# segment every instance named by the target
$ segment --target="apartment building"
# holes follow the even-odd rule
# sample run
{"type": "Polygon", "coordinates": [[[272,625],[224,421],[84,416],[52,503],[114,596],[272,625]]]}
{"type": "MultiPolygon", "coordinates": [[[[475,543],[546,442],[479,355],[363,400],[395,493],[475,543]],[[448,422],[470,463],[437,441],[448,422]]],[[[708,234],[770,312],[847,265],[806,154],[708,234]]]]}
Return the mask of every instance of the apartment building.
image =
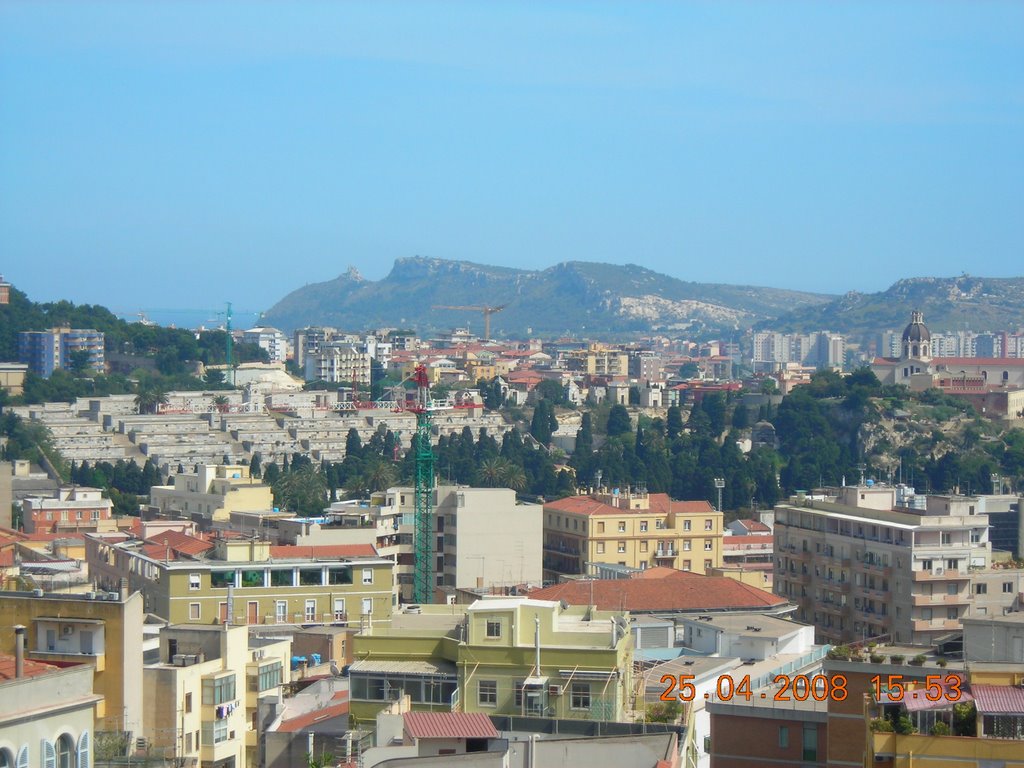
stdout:
{"type": "Polygon", "coordinates": [[[102,522],[112,519],[112,501],[104,497],[100,489],[83,486],[63,486],[58,489],[54,498],[27,498],[22,501],[22,516],[23,526],[26,533],[50,533],[89,530],[96,530],[102,522]]]}
{"type": "Polygon", "coordinates": [[[227,523],[232,512],[271,510],[274,506],[272,489],[260,480],[250,476],[249,465],[218,465],[198,464],[194,471],[174,474],[172,486],[152,486],[147,517],[181,518],[195,521],[201,528],[209,529],[214,522],[227,523]]]}
{"type": "Polygon", "coordinates": [[[282,685],[289,682],[290,641],[286,639],[250,637],[246,627],[218,626],[170,625],[160,630],[159,662],[145,666],[143,677],[148,694],[145,702],[146,738],[151,754],[161,755],[176,765],[197,765],[229,768],[260,765],[260,738],[264,730],[258,714],[261,700],[278,699],[282,685]]]}
{"type": "Polygon", "coordinates": [[[177,534],[184,540],[190,539],[197,544],[191,548],[186,541],[175,543],[126,539],[122,536],[86,535],[86,556],[92,576],[102,588],[124,579],[130,588],[142,592],[146,611],[176,624],[305,624],[367,622],[389,622],[392,609],[393,561],[380,557],[371,545],[300,546],[276,545],[257,539],[217,538],[207,541],[177,534]]]}
{"type": "Polygon", "coordinates": [[[15,626],[25,626],[25,652],[28,659],[60,666],[88,665],[90,680],[89,690],[103,699],[95,704],[96,725],[99,730],[118,731],[140,734],[143,726],[142,713],[143,690],[140,676],[143,662],[142,634],[144,618],[142,597],[138,594],[106,593],[43,593],[0,591],[0,652],[13,653],[16,645],[15,626]]]}
{"type": "Polygon", "coordinates": [[[287,360],[289,351],[287,336],[278,329],[271,327],[254,327],[243,332],[242,339],[244,343],[257,345],[267,353],[271,363],[282,363],[287,360]]]}
{"type": "Polygon", "coordinates": [[[47,331],[23,331],[18,333],[19,355],[19,362],[27,364],[30,372],[47,379],[56,369],[70,369],[76,353],[84,351],[87,361],[87,368],[96,373],[103,373],[105,369],[105,338],[103,333],[92,329],[53,328],[47,331]]]}
{"type": "MultiPolygon", "coordinates": [[[[542,577],[542,506],[517,502],[514,490],[502,488],[474,488],[466,486],[442,485],[433,490],[434,526],[434,573],[436,586],[460,588],[499,588],[522,584],[540,584],[542,577]]],[[[324,532],[351,530],[354,536],[373,528],[377,553],[394,561],[396,601],[409,602],[413,600],[414,552],[414,488],[396,487],[375,496],[369,506],[338,505],[328,515],[329,524],[321,527],[324,532]]],[[[315,540],[315,533],[308,540],[315,540]]]]}
{"type": "Polygon", "coordinates": [[[371,382],[371,355],[360,349],[357,345],[343,342],[326,342],[321,345],[317,351],[306,353],[304,370],[306,380],[348,384],[354,382],[359,385],[368,387],[371,382]]]}
{"type": "MultiPolygon", "coordinates": [[[[929,645],[938,636],[961,627],[961,619],[972,613],[974,581],[986,584],[986,599],[992,571],[988,521],[975,497],[929,495],[925,511],[895,510],[894,488],[854,486],[843,488],[834,503],[802,499],[776,506],[774,592],[799,604],[797,618],[817,625],[820,637],[830,642],[846,642],[879,636],[890,636],[898,642],[929,645]]],[[[1010,590],[1002,603],[1008,607],[1019,601],[1019,594],[1010,590]]]]}
{"type": "Polygon", "coordinates": [[[624,377],[629,375],[629,355],[622,350],[610,348],[600,344],[590,344],[586,349],[570,351],[566,357],[566,361],[569,369],[593,376],[611,377],[615,376],[624,377]]]}
{"type": "Polygon", "coordinates": [[[619,612],[596,610],[588,606],[564,607],[560,602],[513,598],[475,601],[471,606],[421,606],[418,613],[396,616],[393,628],[373,628],[355,637],[355,655],[358,659],[350,668],[352,718],[365,723],[402,693],[410,695],[413,710],[477,712],[493,715],[524,715],[587,720],[622,720],[629,706],[632,689],[632,646],[626,618],[619,612]]]}
{"type": "Polygon", "coordinates": [[[93,692],[91,669],[84,663],[62,668],[17,656],[0,655],[0,764],[10,768],[36,766],[47,768],[89,768],[93,765],[95,721],[95,709],[103,698],[93,692]]]}
{"type": "Polygon", "coordinates": [[[705,501],[676,501],[663,494],[627,489],[565,498],[544,504],[544,570],[546,579],[556,579],[561,574],[574,575],[587,573],[587,563],[610,563],[637,569],[659,566],[702,572],[722,565],[723,515],[705,501]]]}

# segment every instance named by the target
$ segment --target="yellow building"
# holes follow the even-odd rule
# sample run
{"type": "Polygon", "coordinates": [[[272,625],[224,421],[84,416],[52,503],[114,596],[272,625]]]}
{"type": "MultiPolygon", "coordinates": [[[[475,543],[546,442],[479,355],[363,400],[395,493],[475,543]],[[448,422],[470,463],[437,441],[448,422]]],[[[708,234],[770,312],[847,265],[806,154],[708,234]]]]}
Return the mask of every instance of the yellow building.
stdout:
{"type": "Polygon", "coordinates": [[[572,369],[580,371],[592,376],[628,376],[628,355],[621,350],[609,348],[600,344],[590,344],[586,350],[572,351],[569,356],[569,364],[572,369]]]}
{"type": "Polygon", "coordinates": [[[0,652],[13,654],[15,642],[13,626],[26,626],[26,654],[28,658],[57,665],[90,663],[95,666],[93,691],[104,698],[97,704],[97,730],[142,732],[142,682],[140,676],[143,660],[142,635],[144,618],[142,597],[137,593],[123,597],[119,592],[93,592],[84,594],[0,591],[0,652]]]}
{"type": "Polygon", "coordinates": [[[220,768],[236,768],[259,765],[259,741],[262,729],[258,714],[260,699],[278,696],[281,685],[289,682],[290,640],[250,637],[247,627],[216,626],[168,626],[161,630],[159,662],[145,666],[144,674],[147,696],[145,705],[146,737],[151,751],[178,765],[199,765],[220,768]]]}
{"type": "Polygon", "coordinates": [[[199,522],[205,528],[212,522],[228,522],[232,512],[269,510],[274,508],[272,489],[260,480],[251,477],[248,465],[199,465],[195,471],[174,475],[172,486],[152,486],[150,509],[152,515],[189,519],[199,522]]]}
{"type": "Polygon", "coordinates": [[[379,556],[372,545],[289,546],[249,539],[213,539],[212,542],[179,534],[167,535],[163,544],[88,536],[86,542],[90,574],[103,586],[122,579],[142,593],[147,611],[176,624],[288,624],[389,622],[393,600],[393,561],[379,556]]]}
{"type": "Polygon", "coordinates": [[[546,578],[556,578],[561,574],[585,574],[588,563],[607,563],[638,569],[660,566],[702,572],[722,566],[723,515],[705,501],[673,501],[668,495],[627,490],[563,498],[544,505],[544,569],[546,578]]]}
{"type": "Polygon", "coordinates": [[[464,364],[464,369],[470,382],[474,384],[481,379],[490,381],[499,375],[497,366],[490,362],[471,360],[467,360],[464,364]]]}

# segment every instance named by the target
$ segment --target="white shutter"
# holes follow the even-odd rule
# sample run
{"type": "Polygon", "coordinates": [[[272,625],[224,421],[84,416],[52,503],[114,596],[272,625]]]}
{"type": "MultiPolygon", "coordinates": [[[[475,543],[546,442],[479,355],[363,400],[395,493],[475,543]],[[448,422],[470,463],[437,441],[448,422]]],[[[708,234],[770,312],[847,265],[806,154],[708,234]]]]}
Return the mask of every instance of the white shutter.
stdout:
{"type": "Polygon", "coordinates": [[[91,768],[91,749],[89,732],[84,730],[78,740],[77,751],[77,755],[78,759],[77,768],[91,768]]]}
{"type": "Polygon", "coordinates": [[[41,768],[56,768],[57,761],[56,756],[56,750],[53,742],[43,739],[41,742],[41,768]]]}
{"type": "Polygon", "coordinates": [[[16,768],[29,768],[29,751],[27,745],[23,745],[20,749],[17,756],[15,764],[16,768]]]}

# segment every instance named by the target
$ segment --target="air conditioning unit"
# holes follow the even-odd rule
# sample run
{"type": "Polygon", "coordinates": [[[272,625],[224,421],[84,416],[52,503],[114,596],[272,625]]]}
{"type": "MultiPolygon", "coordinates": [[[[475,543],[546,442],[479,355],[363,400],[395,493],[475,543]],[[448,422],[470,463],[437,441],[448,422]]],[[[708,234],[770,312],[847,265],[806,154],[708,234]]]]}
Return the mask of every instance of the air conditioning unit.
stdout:
{"type": "Polygon", "coordinates": [[[548,685],[548,696],[561,696],[563,693],[563,687],[560,685],[548,685]]]}
{"type": "Polygon", "coordinates": [[[71,625],[64,625],[61,629],[61,634],[66,637],[71,636],[74,632],[74,627],[71,625]]]}

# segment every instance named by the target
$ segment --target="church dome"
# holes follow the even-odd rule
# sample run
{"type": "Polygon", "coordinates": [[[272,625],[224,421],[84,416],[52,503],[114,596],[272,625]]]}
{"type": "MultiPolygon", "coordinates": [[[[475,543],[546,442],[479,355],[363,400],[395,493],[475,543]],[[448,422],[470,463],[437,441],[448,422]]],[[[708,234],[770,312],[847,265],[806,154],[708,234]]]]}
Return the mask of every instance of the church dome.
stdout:
{"type": "Polygon", "coordinates": [[[908,324],[903,332],[902,339],[904,343],[909,342],[913,343],[930,341],[930,333],[923,321],[923,313],[919,311],[915,310],[912,314],[911,322],[908,324]]]}

